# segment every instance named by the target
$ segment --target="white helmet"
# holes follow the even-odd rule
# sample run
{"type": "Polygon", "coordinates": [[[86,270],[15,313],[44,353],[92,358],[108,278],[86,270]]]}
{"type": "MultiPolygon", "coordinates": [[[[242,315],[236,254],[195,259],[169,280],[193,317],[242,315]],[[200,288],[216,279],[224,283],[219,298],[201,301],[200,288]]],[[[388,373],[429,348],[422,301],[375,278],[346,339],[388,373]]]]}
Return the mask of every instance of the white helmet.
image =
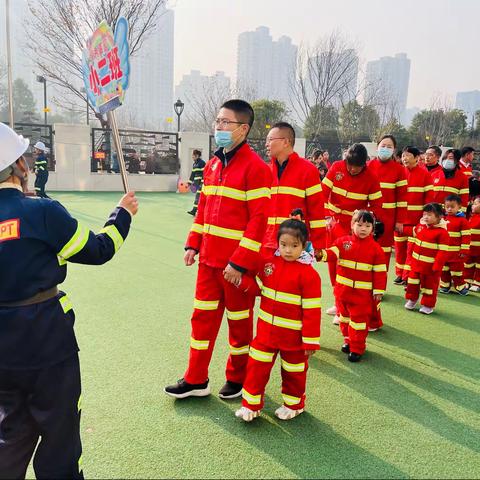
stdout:
{"type": "Polygon", "coordinates": [[[48,150],[44,143],[40,141],[37,141],[33,147],[44,152],[46,152],[48,150]]]}
{"type": "Polygon", "coordinates": [[[8,126],[0,122],[0,172],[1,172],[16,162],[26,151],[29,145],[29,140],[18,134],[8,126]]]}

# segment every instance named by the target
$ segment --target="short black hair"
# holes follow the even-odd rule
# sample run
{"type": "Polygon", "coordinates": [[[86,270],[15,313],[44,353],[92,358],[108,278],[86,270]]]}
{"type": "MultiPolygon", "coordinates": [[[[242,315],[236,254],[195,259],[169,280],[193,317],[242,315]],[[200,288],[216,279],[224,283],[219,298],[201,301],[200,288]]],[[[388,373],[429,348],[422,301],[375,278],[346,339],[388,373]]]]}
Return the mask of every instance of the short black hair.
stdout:
{"type": "Polygon", "coordinates": [[[371,223],[373,226],[375,223],[375,218],[374,214],[370,211],[366,210],[359,210],[354,213],[353,217],[353,221],[356,222],[363,221],[361,222],[371,223]]]}
{"type": "Polygon", "coordinates": [[[254,122],[254,111],[250,104],[243,100],[237,99],[233,99],[225,102],[220,106],[225,109],[232,110],[235,114],[237,120],[249,125],[250,129],[254,122]]]}
{"type": "Polygon", "coordinates": [[[295,142],[295,131],[293,127],[289,123],[285,122],[277,122],[270,128],[272,129],[277,128],[281,130],[286,131],[287,138],[289,141],[292,147],[294,146],[295,142]]]}
{"type": "Polygon", "coordinates": [[[436,145],[432,145],[428,147],[427,150],[430,149],[432,149],[438,157],[441,157],[442,153],[442,151],[440,147],[436,145]]]}
{"type": "Polygon", "coordinates": [[[438,218],[442,218],[444,214],[443,208],[440,204],[436,203],[428,203],[430,204],[426,204],[423,208],[423,212],[432,213],[434,213],[438,218]]]}
{"type": "Polygon", "coordinates": [[[447,201],[451,201],[455,202],[459,205],[461,206],[462,205],[462,201],[460,196],[456,194],[450,194],[452,195],[448,195],[445,199],[445,203],[447,201]]]}
{"type": "Polygon", "coordinates": [[[302,209],[300,208],[294,208],[290,214],[291,217],[299,215],[301,219],[304,220],[304,214],[302,209]]]}
{"type": "Polygon", "coordinates": [[[397,142],[395,137],[391,134],[386,134],[382,136],[377,143],[377,145],[381,143],[383,139],[391,139],[394,145],[394,148],[398,147],[397,146],[397,142]]]}
{"type": "Polygon", "coordinates": [[[468,146],[461,148],[461,155],[463,158],[466,154],[467,155],[472,152],[475,152],[475,149],[472,147],[468,146]]]}
{"type": "Polygon", "coordinates": [[[453,149],[450,149],[446,150],[442,158],[442,160],[446,159],[450,153],[453,153],[454,159],[456,164],[458,164],[461,158],[461,154],[460,150],[451,148],[453,149]]]}
{"type": "Polygon", "coordinates": [[[413,146],[407,146],[403,148],[402,153],[406,152],[409,153],[410,153],[415,157],[419,156],[421,153],[421,151],[417,148],[413,146]]]}
{"type": "Polygon", "coordinates": [[[345,159],[347,163],[353,166],[365,166],[367,162],[368,157],[368,153],[366,147],[359,143],[355,143],[349,147],[346,153],[345,159]]]}
{"type": "Polygon", "coordinates": [[[200,156],[202,155],[202,151],[198,149],[194,149],[192,153],[194,154],[192,155],[196,155],[200,156]]]}
{"type": "Polygon", "coordinates": [[[323,151],[319,149],[315,149],[313,153],[312,158],[315,159],[319,158],[323,153],[323,151]]]}
{"type": "Polygon", "coordinates": [[[300,240],[303,246],[305,246],[308,240],[308,230],[304,222],[296,219],[288,219],[281,223],[278,232],[277,237],[277,241],[280,242],[280,237],[284,234],[289,234],[300,240]]]}

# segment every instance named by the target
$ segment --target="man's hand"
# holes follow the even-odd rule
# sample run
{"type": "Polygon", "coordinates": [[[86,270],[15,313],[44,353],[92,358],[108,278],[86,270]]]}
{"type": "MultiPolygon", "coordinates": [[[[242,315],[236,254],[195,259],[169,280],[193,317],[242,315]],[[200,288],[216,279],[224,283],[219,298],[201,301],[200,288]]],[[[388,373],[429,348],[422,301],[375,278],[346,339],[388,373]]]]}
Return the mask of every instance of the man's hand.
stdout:
{"type": "Polygon", "coordinates": [[[189,249],[185,251],[184,257],[184,261],[186,266],[190,266],[194,264],[195,262],[195,258],[197,254],[196,250],[192,249],[189,249]]]}
{"type": "Polygon", "coordinates": [[[323,256],[325,252],[325,250],[321,249],[315,249],[314,252],[315,259],[318,261],[322,261],[323,256]]]}
{"type": "Polygon", "coordinates": [[[310,357],[314,355],[317,350],[313,350],[307,349],[309,350],[305,350],[305,355],[308,357],[310,357]]]}
{"type": "Polygon", "coordinates": [[[373,298],[375,302],[381,302],[383,297],[383,294],[376,294],[372,296],[374,297],[373,298]]]}
{"type": "Polygon", "coordinates": [[[404,233],[403,232],[403,225],[404,224],[396,222],[398,223],[395,224],[395,231],[400,234],[404,233]]]}
{"type": "Polygon", "coordinates": [[[224,276],[224,279],[228,282],[233,284],[237,286],[241,284],[242,273],[233,268],[231,265],[227,265],[223,272],[224,276]]]}
{"type": "Polygon", "coordinates": [[[132,216],[136,214],[138,210],[138,201],[136,197],[135,196],[135,192],[131,191],[131,192],[126,193],[122,198],[119,203],[119,206],[126,209],[132,216]]]}

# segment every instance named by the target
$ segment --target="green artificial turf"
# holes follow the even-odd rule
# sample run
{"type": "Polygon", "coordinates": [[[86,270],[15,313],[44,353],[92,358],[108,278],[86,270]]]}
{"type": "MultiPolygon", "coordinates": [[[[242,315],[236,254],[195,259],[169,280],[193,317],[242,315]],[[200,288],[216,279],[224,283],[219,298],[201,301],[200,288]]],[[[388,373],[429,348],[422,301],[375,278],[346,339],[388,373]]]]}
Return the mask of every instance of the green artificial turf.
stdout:
{"type": "MultiPolygon", "coordinates": [[[[212,396],[175,401],[163,394],[163,387],[181,377],[187,362],[191,313],[196,269],[183,266],[183,243],[193,218],[185,212],[192,207],[193,195],[139,193],[140,208],[129,237],[115,259],[103,267],[70,265],[68,279],[62,288],[68,293],[76,311],[76,330],[81,350],[83,389],[82,433],[84,449],[84,472],[88,478],[480,478],[480,314],[480,294],[472,294],[465,298],[456,295],[440,296],[435,313],[429,317],[404,310],[403,288],[391,284],[383,306],[384,328],[368,337],[368,350],[360,364],[350,364],[339,350],[343,339],[327,314],[323,317],[321,349],[312,359],[308,376],[306,413],[289,422],[278,421],[272,412],[281,404],[279,366],[275,366],[267,391],[267,401],[262,417],[247,425],[233,415],[240,401],[222,402],[215,394],[224,383],[224,367],[228,350],[225,324],[218,339],[210,371],[212,396]]],[[[99,230],[121,194],[111,193],[53,193],[75,217],[95,230],[99,230]]],[[[332,305],[332,293],[325,267],[321,266],[324,308],[332,305]]]]}

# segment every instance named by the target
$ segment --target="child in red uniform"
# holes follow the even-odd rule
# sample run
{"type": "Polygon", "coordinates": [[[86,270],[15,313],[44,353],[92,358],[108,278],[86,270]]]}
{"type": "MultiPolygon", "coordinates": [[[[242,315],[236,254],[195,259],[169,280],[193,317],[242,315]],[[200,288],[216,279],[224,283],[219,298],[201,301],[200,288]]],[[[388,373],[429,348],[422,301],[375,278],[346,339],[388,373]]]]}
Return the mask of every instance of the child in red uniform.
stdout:
{"type": "Polygon", "coordinates": [[[364,210],[360,210],[354,213],[351,223],[352,235],[343,236],[335,241],[332,247],[325,250],[322,260],[335,263],[337,272],[334,293],[338,303],[340,318],[340,328],[344,338],[344,345],[340,348],[344,353],[348,353],[348,360],[352,362],[359,362],[365,350],[368,331],[368,326],[374,304],[380,302],[385,291],[387,279],[385,257],[382,247],[373,238],[375,218],[371,212],[364,210]]]}
{"type": "Polygon", "coordinates": [[[471,292],[480,292],[480,197],[476,197],[473,201],[471,208],[471,215],[469,219],[469,223],[471,236],[470,249],[469,255],[465,263],[465,278],[467,283],[469,283],[471,292]]]}
{"type": "Polygon", "coordinates": [[[284,403],[275,413],[277,417],[283,420],[290,420],[304,411],[306,380],[309,356],[320,348],[321,290],[320,277],[312,265],[314,258],[304,250],[309,235],[304,222],[294,219],[288,219],[281,224],[278,233],[279,248],[273,257],[267,260],[256,279],[244,275],[239,286],[240,289],[254,295],[261,295],[261,299],[257,327],[257,334],[250,346],[246,377],[243,387],[243,405],[234,415],[248,422],[259,416],[264,403],[264,394],[271,370],[279,353],[281,358],[282,392],[284,403]]]}
{"type": "Polygon", "coordinates": [[[464,264],[470,252],[470,227],[468,222],[464,213],[460,211],[461,205],[461,198],[457,195],[450,195],[446,197],[445,206],[447,229],[450,239],[448,259],[443,268],[440,283],[440,292],[448,294],[453,283],[455,291],[461,295],[467,295],[469,291],[464,279],[464,264]]]}
{"type": "Polygon", "coordinates": [[[413,245],[412,249],[411,266],[407,282],[405,309],[414,310],[421,292],[422,294],[420,313],[431,314],[436,304],[437,294],[442,268],[448,257],[449,239],[446,223],[443,217],[443,211],[441,205],[433,202],[424,206],[422,218],[414,230],[414,236],[411,240],[413,245]]]}

